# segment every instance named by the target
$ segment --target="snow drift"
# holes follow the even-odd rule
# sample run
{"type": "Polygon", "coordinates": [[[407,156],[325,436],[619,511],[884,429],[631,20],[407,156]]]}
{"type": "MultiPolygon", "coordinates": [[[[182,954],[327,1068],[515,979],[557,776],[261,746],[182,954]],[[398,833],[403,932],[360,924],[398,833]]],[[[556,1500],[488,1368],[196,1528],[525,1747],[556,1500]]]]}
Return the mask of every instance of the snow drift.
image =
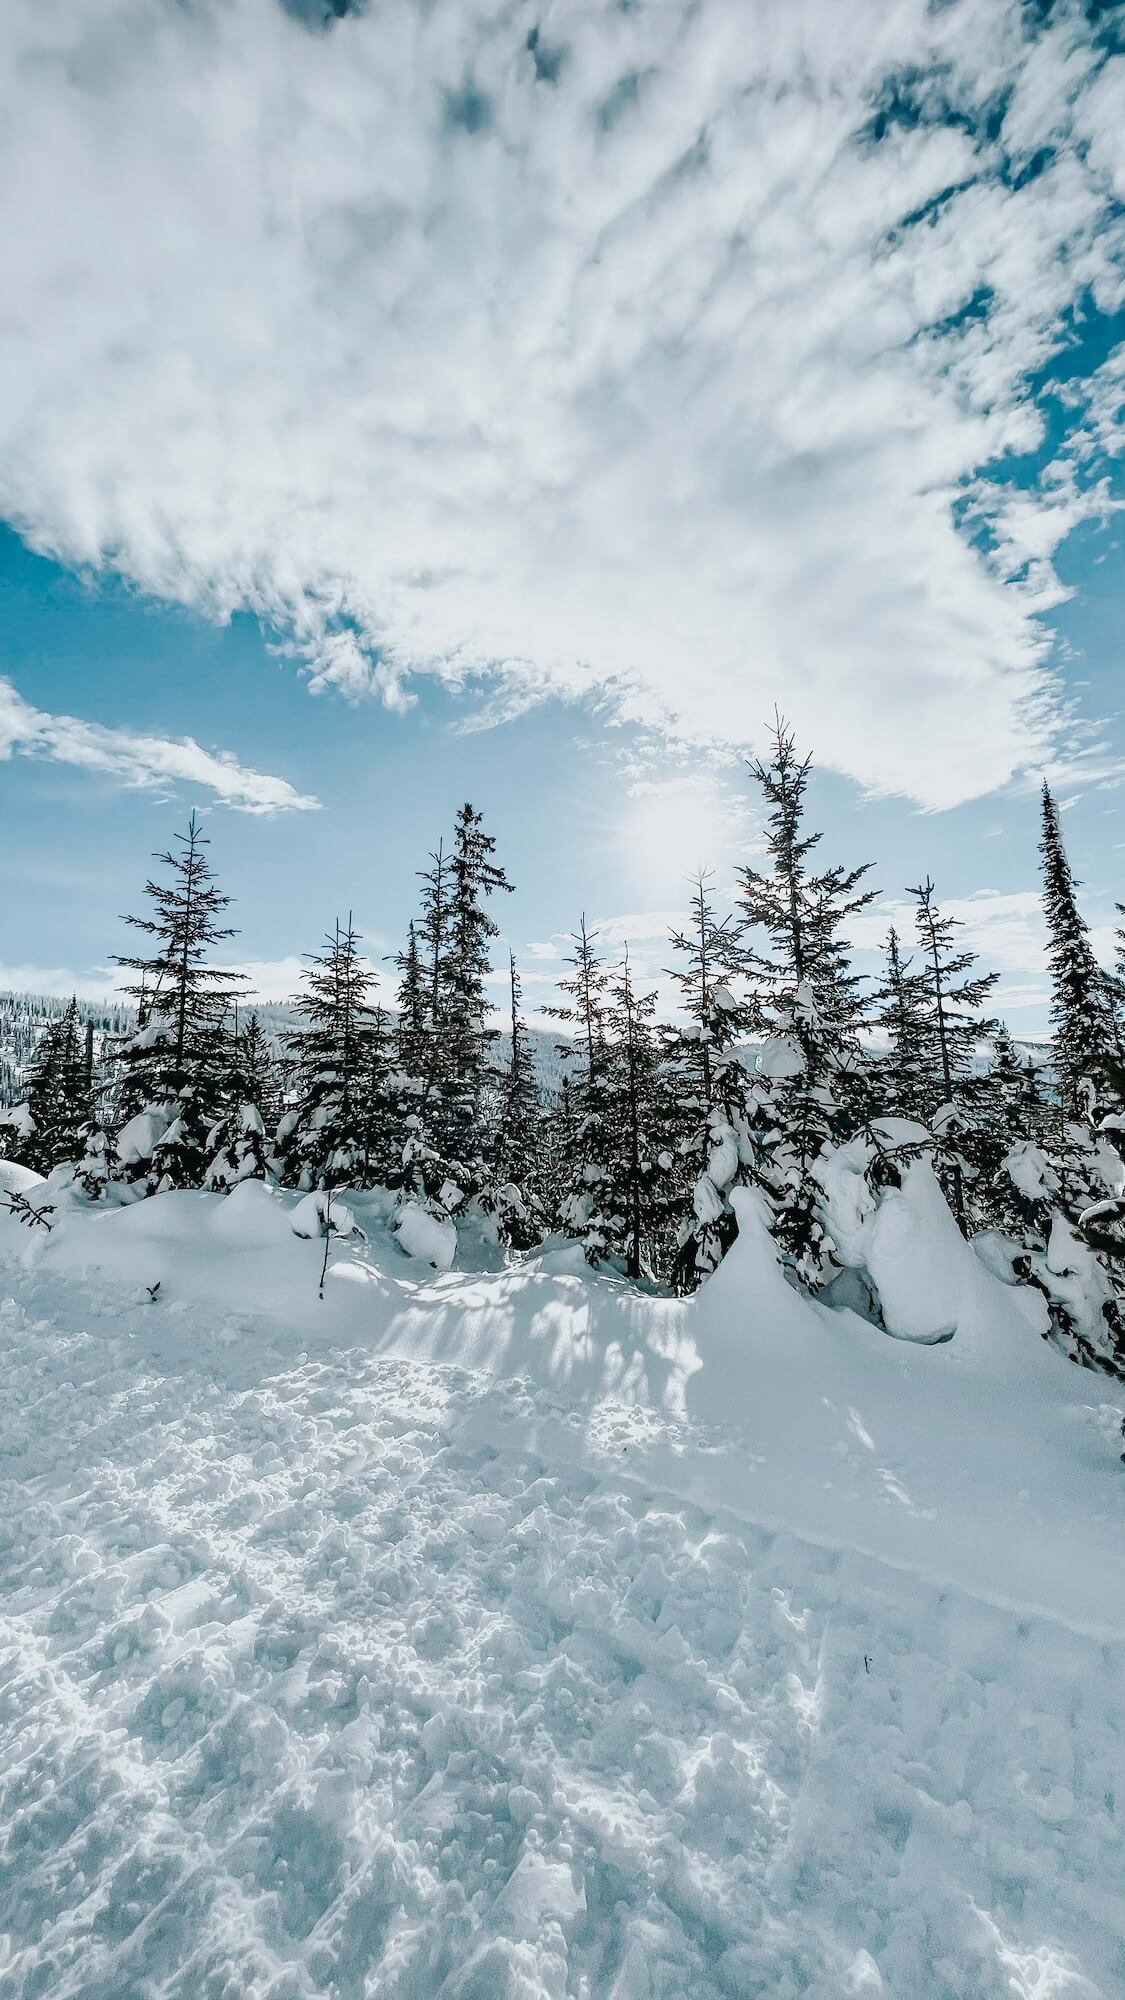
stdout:
{"type": "Polygon", "coordinates": [[[930,1198],[920,1173],[871,1248],[899,1335],[802,1299],[783,1278],[753,1196],[736,1192],[740,1236],[717,1273],[691,1302],[647,1297],[558,1244],[498,1272],[438,1271],[394,1242],[383,1197],[347,1194],[349,1236],[331,1238],[324,1301],[317,1296],[326,1239],[300,1199],[249,1181],[225,1195],[171,1192],[120,1210],[90,1207],[29,1176],[18,1191],[55,1210],[49,1234],[0,1212],[0,1977],[18,2000],[605,2000],[825,2000],[878,1993],[917,2000],[1112,2000],[1121,1989],[1125,1856],[1117,1802],[1125,1792],[1125,1493],[1110,1385],[1069,1365],[1042,1340],[1030,1296],[1000,1282],[959,1238],[924,1265],[911,1245],[930,1198]],[[912,1255],[924,1275],[925,1311],[907,1284],[912,1255]]]}

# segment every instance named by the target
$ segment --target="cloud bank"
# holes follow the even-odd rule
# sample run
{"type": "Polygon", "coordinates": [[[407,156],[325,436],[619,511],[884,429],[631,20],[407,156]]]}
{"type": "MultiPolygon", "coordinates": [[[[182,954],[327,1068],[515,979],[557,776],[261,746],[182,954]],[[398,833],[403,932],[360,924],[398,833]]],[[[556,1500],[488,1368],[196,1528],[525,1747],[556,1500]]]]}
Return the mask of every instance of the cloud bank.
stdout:
{"type": "Polygon", "coordinates": [[[22,698],[9,680],[0,676],[0,763],[14,754],[45,759],[109,775],[131,788],[167,792],[179,783],[208,791],[230,808],[259,816],[290,810],[318,810],[318,800],[298,794],[287,781],[243,766],[230,752],[205,750],[191,738],[173,739],[113,728],[39,710],[22,698]]]}
{"type": "Polygon", "coordinates": [[[1015,0],[671,0],[659,8],[519,0],[391,0],[315,33],[275,0],[8,1],[0,47],[0,216],[6,310],[0,318],[0,510],[36,547],[77,565],[110,566],[144,590],[219,617],[247,607],[274,625],[319,686],[404,704],[419,673],[482,689],[485,714],[502,716],[550,693],[593,697],[684,742],[754,743],[778,699],[821,759],[867,786],[946,806],[1046,759],[1061,716],[1042,617],[1059,598],[1051,560],[1062,536],[1105,505],[1104,456],[1122,443],[1111,367],[1088,409],[1081,382],[1070,386],[1074,447],[1020,497],[993,475],[1045,439],[1036,379],[1078,312],[1115,310],[1125,269],[1125,59],[1101,47],[1079,4],[1029,9],[1015,0]]]}

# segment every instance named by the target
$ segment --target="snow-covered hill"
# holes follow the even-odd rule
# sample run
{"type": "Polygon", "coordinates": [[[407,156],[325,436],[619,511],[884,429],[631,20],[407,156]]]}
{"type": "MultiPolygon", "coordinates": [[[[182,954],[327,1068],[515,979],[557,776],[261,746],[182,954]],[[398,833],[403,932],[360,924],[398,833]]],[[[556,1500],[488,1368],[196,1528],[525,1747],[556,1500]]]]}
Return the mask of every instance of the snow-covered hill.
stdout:
{"type": "Polygon", "coordinates": [[[384,1229],[379,1196],[354,1198],[369,1241],[336,1245],[319,1301],[320,1244],[293,1234],[294,1199],[250,1183],[226,1197],[174,1193],[113,1213],[55,1211],[51,1233],[0,1215],[0,1617],[0,1976],[16,2000],[243,2000],[434,2000],[787,2000],[885,1994],[904,2000],[1111,2000],[1125,1990],[1125,1482],[1112,1388],[1062,1361],[1040,1340],[1026,1296],[990,1278],[964,1244],[923,1272],[917,1330],[957,1329],[937,1346],[891,1339],[849,1315],[809,1306],[782,1281],[747,1195],[735,1250],[693,1302],[656,1299],[590,1274],[563,1245],[503,1272],[435,1274],[405,1258],[384,1229]]]}

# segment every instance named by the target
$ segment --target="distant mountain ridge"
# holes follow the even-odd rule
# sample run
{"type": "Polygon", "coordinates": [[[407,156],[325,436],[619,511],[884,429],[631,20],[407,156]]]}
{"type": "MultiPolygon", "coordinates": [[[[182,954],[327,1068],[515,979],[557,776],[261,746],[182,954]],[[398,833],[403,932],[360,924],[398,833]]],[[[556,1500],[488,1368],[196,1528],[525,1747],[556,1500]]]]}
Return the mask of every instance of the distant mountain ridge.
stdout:
{"type": "MultiPolygon", "coordinates": [[[[65,1011],[68,1001],[55,997],[15,991],[0,993],[0,1106],[21,1101],[25,1077],[42,1030],[65,1011]]],[[[525,1025],[539,1087],[548,1098],[558,1095],[565,1071],[559,1044],[566,1042],[560,1031],[528,1020],[525,1025]]],[[[119,1000],[78,1001],[80,1020],[94,1024],[96,1053],[100,1056],[106,1042],[128,1033],[136,1018],[134,1009],[119,1000]]],[[[279,1048],[297,1019],[290,1002],[261,1002],[249,1000],[239,1009],[243,1019],[255,1014],[271,1042],[279,1048]]],[[[1040,1066],[1050,1063],[1050,1046],[1045,1038],[1012,1037],[1017,1050],[1040,1066]]],[[[501,1029],[493,1044],[493,1063],[502,1067],[510,1057],[511,1032],[501,1029]]],[[[742,1048],[743,1059],[751,1066],[759,1044],[749,1040],[742,1048]]]]}

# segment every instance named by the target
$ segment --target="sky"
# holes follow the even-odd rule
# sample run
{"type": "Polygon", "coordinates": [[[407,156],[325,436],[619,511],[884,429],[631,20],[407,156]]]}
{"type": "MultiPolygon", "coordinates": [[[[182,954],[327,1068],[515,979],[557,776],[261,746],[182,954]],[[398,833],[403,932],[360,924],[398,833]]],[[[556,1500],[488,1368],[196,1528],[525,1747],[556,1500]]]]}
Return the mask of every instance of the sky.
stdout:
{"type": "Polygon", "coordinates": [[[879,899],[856,935],[863,965],[926,872],[1001,981],[996,1004],[1021,1034],[1046,1022],[1035,858],[1037,787],[1051,779],[1098,949],[1108,957],[1125,880],[1125,117],[1125,8],[1036,0],[582,0],[383,0],[378,8],[307,0],[7,0],[0,72],[0,985],[104,993],[154,852],[199,808],[241,933],[229,949],[267,998],[291,992],[301,956],[349,908],[377,965],[401,945],[426,856],[466,798],[482,809],[517,890],[497,913],[523,967],[529,1007],[547,1001],[580,911],[665,990],[666,936],[695,865],[711,865],[721,904],[761,835],[748,769],[778,706],[816,762],[811,807],[830,859],[871,862],[879,899]]]}

